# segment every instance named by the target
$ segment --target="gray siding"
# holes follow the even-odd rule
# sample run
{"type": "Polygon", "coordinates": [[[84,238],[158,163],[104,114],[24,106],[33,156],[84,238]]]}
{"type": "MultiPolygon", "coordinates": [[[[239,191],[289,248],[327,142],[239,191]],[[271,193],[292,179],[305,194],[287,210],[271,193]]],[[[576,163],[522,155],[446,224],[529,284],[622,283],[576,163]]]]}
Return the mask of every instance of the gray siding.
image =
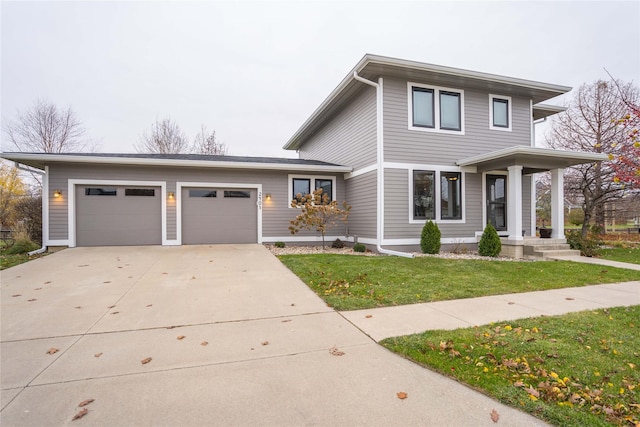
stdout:
{"type": "MultiPolygon", "coordinates": [[[[423,224],[414,224],[409,222],[409,192],[412,191],[410,187],[408,169],[392,169],[386,168],[385,173],[385,239],[419,239],[423,224]]],[[[476,231],[482,231],[482,178],[481,174],[466,173],[464,178],[465,192],[464,206],[465,218],[465,223],[438,223],[443,238],[457,238],[474,237],[476,231]]]]}
{"type": "Polygon", "coordinates": [[[355,177],[345,181],[347,201],[352,207],[349,219],[349,235],[354,236],[376,239],[377,218],[377,174],[375,170],[355,177]]]}
{"type": "MultiPolygon", "coordinates": [[[[49,186],[50,190],[49,213],[50,225],[49,236],[51,240],[68,240],[68,179],[114,180],[129,181],[159,181],[166,182],[166,192],[176,192],[176,182],[236,183],[251,184],[262,184],[263,194],[271,194],[272,198],[269,202],[263,198],[262,223],[263,237],[282,237],[291,235],[288,230],[289,221],[297,215],[298,211],[289,207],[290,199],[288,192],[288,171],[262,171],[198,168],[130,166],[61,164],[51,164],[49,170],[49,186]],[[63,197],[59,199],[52,197],[55,189],[63,190],[63,197]]],[[[176,240],[176,210],[175,203],[167,202],[167,240],[176,240]]],[[[345,187],[342,174],[336,174],[336,192],[338,201],[345,200],[345,187]]],[[[328,173],[295,172],[295,175],[328,176],[328,173]]],[[[340,225],[330,233],[343,235],[346,231],[344,226],[340,225]]],[[[316,235],[315,231],[299,234],[316,235]]]]}
{"type": "Polygon", "coordinates": [[[312,159],[350,166],[355,170],[375,163],[376,159],[376,89],[367,86],[355,96],[352,102],[330,119],[321,130],[303,144],[299,151],[299,157],[303,159],[312,159]]]}
{"type": "MultiPolygon", "coordinates": [[[[407,81],[384,78],[384,154],[386,162],[419,163],[453,165],[456,160],[516,145],[530,146],[531,140],[531,116],[529,98],[512,97],[512,132],[489,129],[489,93],[465,88],[451,88],[464,90],[465,135],[458,135],[412,130],[408,130],[408,104],[407,81]]],[[[416,81],[415,83],[434,84],[426,81],[416,81]]]]}

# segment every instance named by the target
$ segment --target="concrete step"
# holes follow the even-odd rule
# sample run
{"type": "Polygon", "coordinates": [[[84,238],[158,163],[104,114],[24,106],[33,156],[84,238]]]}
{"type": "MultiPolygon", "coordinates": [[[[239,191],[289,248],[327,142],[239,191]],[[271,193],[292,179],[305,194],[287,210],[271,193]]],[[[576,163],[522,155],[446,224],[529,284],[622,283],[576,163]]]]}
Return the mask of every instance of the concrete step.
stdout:
{"type": "Polygon", "coordinates": [[[523,242],[525,246],[542,246],[560,244],[566,244],[566,238],[554,239],[545,239],[533,237],[525,237],[524,242],[523,242]]]}
{"type": "Polygon", "coordinates": [[[559,257],[566,256],[580,256],[580,250],[562,249],[557,250],[538,250],[534,251],[532,255],[539,258],[559,257]]]}
{"type": "Polygon", "coordinates": [[[543,245],[534,245],[530,246],[525,243],[523,250],[524,255],[531,255],[538,251],[564,250],[570,250],[570,245],[565,243],[551,244],[543,245]]]}

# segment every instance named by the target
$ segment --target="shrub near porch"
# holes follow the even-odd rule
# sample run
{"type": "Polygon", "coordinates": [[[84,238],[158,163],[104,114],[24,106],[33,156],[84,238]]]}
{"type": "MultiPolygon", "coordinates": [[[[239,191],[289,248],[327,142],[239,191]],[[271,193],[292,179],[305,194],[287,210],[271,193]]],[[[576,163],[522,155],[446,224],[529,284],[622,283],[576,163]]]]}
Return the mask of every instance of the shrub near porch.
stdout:
{"type": "Polygon", "coordinates": [[[445,259],[434,257],[419,257],[412,259],[384,256],[360,257],[347,255],[315,254],[311,255],[283,255],[278,258],[333,308],[340,310],[350,310],[484,296],[610,283],[640,280],[640,272],[596,265],[556,261],[542,262],[525,262],[445,259]]]}

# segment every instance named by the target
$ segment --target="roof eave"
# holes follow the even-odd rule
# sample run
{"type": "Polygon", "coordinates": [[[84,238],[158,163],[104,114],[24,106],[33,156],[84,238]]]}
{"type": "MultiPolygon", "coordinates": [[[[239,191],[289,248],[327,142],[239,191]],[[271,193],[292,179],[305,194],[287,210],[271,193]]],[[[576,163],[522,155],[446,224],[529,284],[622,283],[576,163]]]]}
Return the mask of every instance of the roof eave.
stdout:
{"type": "Polygon", "coordinates": [[[336,165],[315,165],[248,162],[233,162],[227,161],[221,162],[197,160],[141,158],[88,156],[58,155],[52,154],[42,155],[30,153],[12,153],[8,155],[0,154],[2,158],[40,169],[44,169],[45,164],[53,163],[111,164],[151,166],[192,167],[212,168],[268,170],[311,171],[345,173],[353,171],[351,167],[336,165]]]}

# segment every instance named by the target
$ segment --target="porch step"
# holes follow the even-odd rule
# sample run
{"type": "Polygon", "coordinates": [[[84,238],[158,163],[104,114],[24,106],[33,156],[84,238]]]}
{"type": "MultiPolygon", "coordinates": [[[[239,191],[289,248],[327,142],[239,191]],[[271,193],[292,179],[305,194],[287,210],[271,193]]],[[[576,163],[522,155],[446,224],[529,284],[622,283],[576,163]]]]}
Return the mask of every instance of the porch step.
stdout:
{"type": "Polygon", "coordinates": [[[580,256],[580,250],[562,249],[554,249],[548,250],[537,250],[532,253],[533,257],[540,259],[548,259],[552,257],[577,256],[580,256]]]}
{"type": "Polygon", "coordinates": [[[579,251],[570,249],[570,245],[566,243],[566,239],[543,239],[530,237],[532,238],[524,238],[523,256],[527,258],[536,259],[550,259],[550,257],[563,256],[573,256],[580,255],[579,251]]]}
{"type": "Polygon", "coordinates": [[[571,245],[564,243],[543,244],[529,245],[525,243],[523,250],[524,255],[535,255],[536,252],[550,251],[559,250],[569,250],[571,245]]]}

